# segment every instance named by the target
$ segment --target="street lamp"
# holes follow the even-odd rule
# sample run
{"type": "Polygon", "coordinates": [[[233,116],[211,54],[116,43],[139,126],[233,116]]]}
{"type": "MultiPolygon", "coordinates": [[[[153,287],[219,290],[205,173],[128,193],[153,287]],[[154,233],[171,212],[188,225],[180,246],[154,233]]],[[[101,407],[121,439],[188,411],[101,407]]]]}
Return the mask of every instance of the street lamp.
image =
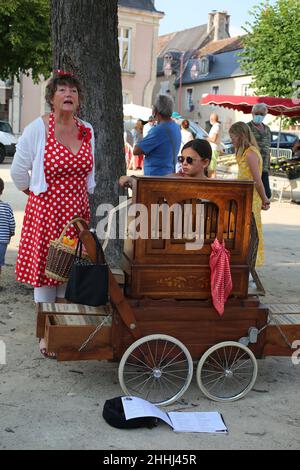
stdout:
{"type": "Polygon", "coordinates": [[[190,75],[193,80],[196,80],[200,74],[199,65],[198,67],[198,62],[194,61],[194,62],[190,70],[190,75]]]}
{"type": "MultiPolygon", "coordinates": [[[[172,49],[172,52],[171,52],[167,52],[164,56],[164,66],[163,64],[164,75],[168,78],[170,78],[173,72],[172,64],[174,60],[179,60],[180,65],[179,80],[178,104],[179,115],[182,114],[182,83],[184,68],[184,57],[186,53],[182,51],[176,49],[172,49]],[[172,53],[173,52],[181,53],[179,59],[174,57],[172,53]]],[[[200,73],[198,65],[195,60],[190,71],[190,75],[193,80],[197,79],[200,73]]]]}

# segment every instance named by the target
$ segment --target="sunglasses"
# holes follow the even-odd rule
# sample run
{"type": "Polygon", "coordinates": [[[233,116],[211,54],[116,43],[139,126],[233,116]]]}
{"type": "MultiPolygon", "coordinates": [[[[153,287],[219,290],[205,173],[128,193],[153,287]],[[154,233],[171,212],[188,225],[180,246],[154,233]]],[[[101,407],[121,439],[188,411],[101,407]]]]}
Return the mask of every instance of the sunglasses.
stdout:
{"type": "Polygon", "coordinates": [[[196,159],[190,156],[185,157],[183,156],[178,156],[178,161],[179,163],[183,163],[186,160],[187,163],[191,165],[192,165],[194,160],[196,160],[196,159]]]}

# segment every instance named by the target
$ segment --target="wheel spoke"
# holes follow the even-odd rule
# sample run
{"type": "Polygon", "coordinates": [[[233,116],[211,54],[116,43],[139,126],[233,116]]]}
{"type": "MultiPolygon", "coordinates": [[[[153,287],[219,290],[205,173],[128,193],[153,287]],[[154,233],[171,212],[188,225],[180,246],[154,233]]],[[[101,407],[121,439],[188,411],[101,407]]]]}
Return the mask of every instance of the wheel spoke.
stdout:
{"type": "Polygon", "coordinates": [[[166,360],[166,359],[174,349],[175,349],[176,345],[172,345],[171,349],[169,349],[169,350],[166,355],[167,356],[162,357],[164,356],[162,355],[159,365],[160,368],[162,363],[162,362],[166,360]]]}
{"type": "Polygon", "coordinates": [[[152,361],[153,367],[157,366],[156,365],[155,359],[154,359],[152,351],[150,347],[149,341],[148,343],[147,341],[147,345],[152,361]]]}
{"type": "Polygon", "coordinates": [[[177,364],[186,363],[186,361],[184,358],[183,360],[174,362],[177,357],[181,355],[181,351],[176,357],[171,360],[166,364],[159,369],[163,370],[167,367],[169,367],[177,364]]]}
{"type": "MultiPolygon", "coordinates": [[[[224,367],[221,362],[219,364],[218,361],[212,356],[211,355],[209,359],[213,360],[218,367],[220,367],[220,369],[224,370],[224,367]]],[[[209,362],[208,363],[209,365],[209,362]]]]}
{"type": "MultiPolygon", "coordinates": [[[[148,364],[147,364],[141,359],[133,354],[131,354],[131,358],[132,357],[142,364],[143,364],[144,367],[151,370],[151,369],[148,364]]],[[[136,365],[137,367],[137,364],[136,365]]]]}

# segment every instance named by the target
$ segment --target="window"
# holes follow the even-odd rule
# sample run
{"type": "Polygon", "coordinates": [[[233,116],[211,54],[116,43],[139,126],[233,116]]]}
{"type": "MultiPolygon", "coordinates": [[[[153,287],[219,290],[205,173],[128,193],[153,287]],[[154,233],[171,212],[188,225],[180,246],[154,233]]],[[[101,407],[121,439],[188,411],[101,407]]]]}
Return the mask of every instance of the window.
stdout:
{"type": "Polygon", "coordinates": [[[190,112],[193,111],[194,107],[193,100],[193,88],[187,88],[186,93],[186,107],[185,105],[186,110],[190,112]]]}
{"type": "Polygon", "coordinates": [[[164,95],[169,95],[170,89],[169,91],[170,85],[169,81],[162,81],[160,84],[160,89],[159,94],[164,95]]]}
{"type": "Polygon", "coordinates": [[[219,86],[213,86],[212,89],[212,94],[216,95],[219,94],[219,86]]]}
{"type": "Polygon", "coordinates": [[[0,122],[0,131],[2,132],[9,133],[13,133],[13,131],[9,123],[7,122],[0,122]]]}
{"type": "Polygon", "coordinates": [[[0,80],[0,119],[6,121],[10,120],[9,119],[9,103],[11,102],[12,98],[12,87],[9,81],[5,82],[0,80]]]}
{"type": "Polygon", "coordinates": [[[123,104],[130,104],[131,100],[131,95],[129,93],[125,92],[122,93],[123,99],[123,104]]]}
{"type": "Polygon", "coordinates": [[[202,57],[200,61],[200,73],[201,75],[205,75],[208,74],[209,70],[209,61],[207,57],[202,57]]]}
{"type": "Polygon", "coordinates": [[[293,143],[297,140],[297,136],[292,134],[285,134],[286,140],[289,143],[293,143]]]}
{"type": "Polygon", "coordinates": [[[119,27],[118,31],[119,51],[120,61],[122,71],[126,71],[129,72],[130,70],[131,40],[131,29],[127,28],[119,27]]]}
{"type": "Polygon", "coordinates": [[[251,93],[251,88],[250,84],[243,84],[242,87],[242,95],[245,96],[249,96],[253,93],[251,93]]]}

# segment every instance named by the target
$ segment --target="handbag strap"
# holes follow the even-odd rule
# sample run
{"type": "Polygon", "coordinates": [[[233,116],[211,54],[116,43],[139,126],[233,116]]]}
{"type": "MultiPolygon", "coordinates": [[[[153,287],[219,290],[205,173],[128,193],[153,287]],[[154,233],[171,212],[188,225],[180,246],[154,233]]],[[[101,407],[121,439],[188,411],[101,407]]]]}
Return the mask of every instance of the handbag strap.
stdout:
{"type": "Polygon", "coordinates": [[[69,227],[77,222],[81,221],[87,224],[86,220],[80,217],[77,217],[68,222],[62,231],[60,236],[58,240],[61,243],[64,236],[69,227]]]}
{"type": "MultiPolygon", "coordinates": [[[[96,246],[96,263],[94,264],[106,264],[106,262],[103,250],[101,245],[96,234],[95,233],[90,231],[89,233],[91,234],[95,242],[96,246]]],[[[79,240],[76,247],[75,254],[75,258],[79,258],[81,261],[82,257],[82,248],[83,244],[81,240],[79,238],[79,240]],[[78,254],[78,248],[79,250],[79,257],[78,254]]]]}

